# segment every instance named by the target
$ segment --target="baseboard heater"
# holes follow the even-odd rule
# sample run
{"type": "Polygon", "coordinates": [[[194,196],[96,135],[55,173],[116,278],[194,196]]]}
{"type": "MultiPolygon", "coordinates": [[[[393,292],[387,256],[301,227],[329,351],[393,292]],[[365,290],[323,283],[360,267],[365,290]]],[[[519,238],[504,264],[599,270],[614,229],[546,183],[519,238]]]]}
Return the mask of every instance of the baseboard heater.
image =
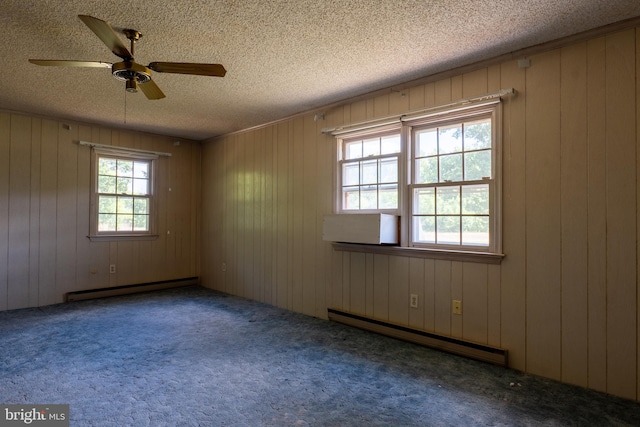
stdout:
{"type": "Polygon", "coordinates": [[[508,366],[507,354],[507,350],[436,334],[411,328],[334,309],[328,308],[328,316],[330,320],[376,333],[411,342],[433,348],[502,366],[508,366]]]}
{"type": "Polygon", "coordinates": [[[151,291],[195,285],[199,285],[199,277],[190,277],[186,278],[128,285],[71,292],[66,294],[66,301],[68,302],[123,295],[151,291]]]}

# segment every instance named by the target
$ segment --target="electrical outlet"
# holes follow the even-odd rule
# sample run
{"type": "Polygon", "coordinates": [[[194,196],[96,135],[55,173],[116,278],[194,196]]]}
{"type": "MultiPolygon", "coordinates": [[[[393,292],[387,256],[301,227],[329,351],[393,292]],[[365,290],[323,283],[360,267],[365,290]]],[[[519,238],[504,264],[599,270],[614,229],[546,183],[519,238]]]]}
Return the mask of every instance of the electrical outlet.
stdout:
{"type": "Polygon", "coordinates": [[[410,307],[413,308],[418,308],[418,295],[416,294],[411,294],[410,297],[410,307]]]}
{"type": "Polygon", "coordinates": [[[221,270],[224,272],[226,272],[227,268],[227,265],[224,261],[221,266],[221,270]]]}
{"type": "Polygon", "coordinates": [[[116,266],[115,264],[111,264],[109,270],[110,274],[115,274],[116,272],[116,266]]]}
{"type": "Polygon", "coordinates": [[[460,315],[462,314],[462,302],[459,300],[453,300],[452,303],[452,310],[453,314],[460,315]]]}

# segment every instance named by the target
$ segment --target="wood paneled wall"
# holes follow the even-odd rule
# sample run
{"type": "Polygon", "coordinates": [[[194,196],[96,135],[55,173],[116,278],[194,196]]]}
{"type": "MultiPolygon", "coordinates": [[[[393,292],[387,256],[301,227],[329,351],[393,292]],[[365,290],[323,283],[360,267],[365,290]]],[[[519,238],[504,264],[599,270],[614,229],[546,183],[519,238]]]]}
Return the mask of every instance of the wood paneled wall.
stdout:
{"type": "Polygon", "coordinates": [[[119,130],[71,122],[62,122],[0,111],[0,310],[47,305],[62,302],[66,292],[199,276],[201,155],[201,144],[183,140],[180,146],[173,146],[174,138],[119,130]],[[124,147],[172,153],[172,157],[160,157],[158,161],[158,239],[149,241],[90,242],[87,236],[89,232],[90,148],[76,144],[79,140],[124,147]],[[110,264],[116,264],[116,274],[109,274],[110,264]]]}
{"type": "MultiPolygon", "coordinates": [[[[322,318],[331,307],[508,349],[512,368],[633,399],[640,395],[640,362],[638,269],[640,262],[638,246],[640,187],[636,184],[639,171],[639,107],[640,31],[632,28],[529,57],[530,68],[519,68],[515,60],[413,87],[401,92],[393,91],[324,111],[325,119],[316,122],[311,114],[212,140],[203,147],[203,230],[202,275],[206,286],[322,318]],[[320,129],[454,101],[512,87],[518,95],[503,102],[503,246],[506,256],[500,266],[363,253],[335,252],[321,237],[322,216],[333,210],[335,141],[320,129]],[[463,300],[463,315],[452,315],[451,300],[463,300]],[[419,309],[409,309],[409,294],[419,294],[419,309]]],[[[43,200],[40,209],[50,209],[43,200]]]]}

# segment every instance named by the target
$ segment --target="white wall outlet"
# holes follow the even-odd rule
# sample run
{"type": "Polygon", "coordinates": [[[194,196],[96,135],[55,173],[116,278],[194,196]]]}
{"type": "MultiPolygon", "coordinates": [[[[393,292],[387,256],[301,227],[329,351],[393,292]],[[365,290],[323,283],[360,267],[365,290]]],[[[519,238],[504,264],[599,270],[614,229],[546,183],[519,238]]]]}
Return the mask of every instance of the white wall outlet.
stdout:
{"type": "Polygon", "coordinates": [[[453,314],[460,315],[462,314],[462,302],[459,300],[453,300],[452,303],[452,310],[453,314]]]}
{"type": "Polygon", "coordinates": [[[416,294],[411,294],[410,297],[410,307],[413,308],[418,308],[418,295],[416,294]]]}
{"type": "Polygon", "coordinates": [[[221,270],[224,272],[226,272],[227,268],[227,266],[226,262],[223,262],[221,266],[221,270]]]}
{"type": "Polygon", "coordinates": [[[111,264],[109,268],[110,275],[111,274],[115,274],[116,272],[116,266],[115,264],[111,264]]]}

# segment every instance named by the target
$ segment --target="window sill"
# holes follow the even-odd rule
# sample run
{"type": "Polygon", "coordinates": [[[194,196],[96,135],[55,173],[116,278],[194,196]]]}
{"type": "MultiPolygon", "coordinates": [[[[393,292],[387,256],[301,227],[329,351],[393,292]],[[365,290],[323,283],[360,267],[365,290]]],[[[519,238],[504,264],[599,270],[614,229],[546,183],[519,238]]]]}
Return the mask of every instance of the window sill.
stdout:
{"type": "Polygon", "coordinates": [[[142,234],[121,234],[117,235],[98,235],[86,236],[93,242],[116,241],[124,241],[128,240],[130,241],[134,240],[139,241],[153,240],[157,239],[160,235],[142,234]]]}
{"type": "Polygon", "coordinates": [[[333,249],[337,251],[358,252],[410,257],[466,262],[472,262],[490,264],[500,264],[505,255],[496,253],[430,249],[409,247],[344,243],[332,243],[333,249]]]}

